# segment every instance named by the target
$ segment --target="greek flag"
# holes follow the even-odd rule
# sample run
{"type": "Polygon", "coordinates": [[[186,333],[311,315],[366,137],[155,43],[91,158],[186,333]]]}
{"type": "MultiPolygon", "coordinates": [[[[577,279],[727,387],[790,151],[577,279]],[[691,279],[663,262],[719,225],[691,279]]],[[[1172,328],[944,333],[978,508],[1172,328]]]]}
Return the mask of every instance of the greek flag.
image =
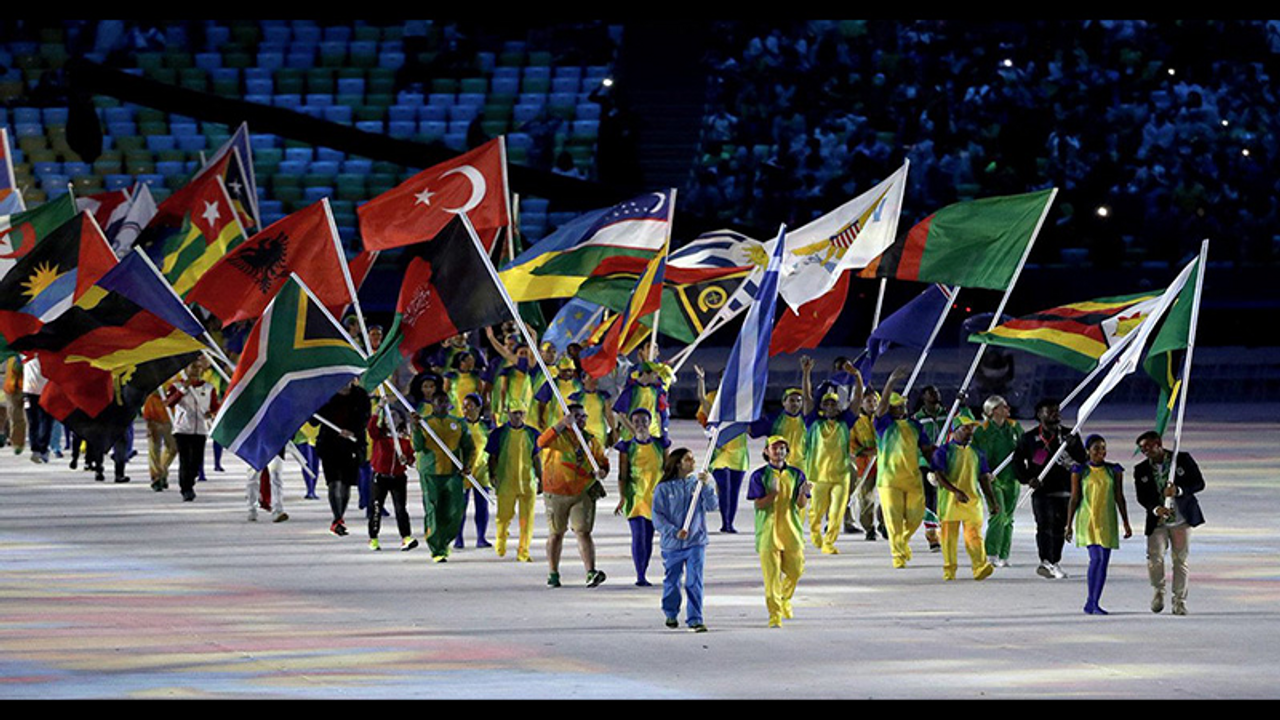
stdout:
{"type": "Polygon", "coordinates": [[[722,434],[731,433],[730,424],[749,423],[757,419],[762,413],[764,396],[768,378],[768,350],[773,328],[778,296],[779,277],[785,246],[785,225],[780,228],[779,236],[746,316],[741,332],[731,352],[712,408],[708,417],[708,425],[720,424],[722,434]]]}

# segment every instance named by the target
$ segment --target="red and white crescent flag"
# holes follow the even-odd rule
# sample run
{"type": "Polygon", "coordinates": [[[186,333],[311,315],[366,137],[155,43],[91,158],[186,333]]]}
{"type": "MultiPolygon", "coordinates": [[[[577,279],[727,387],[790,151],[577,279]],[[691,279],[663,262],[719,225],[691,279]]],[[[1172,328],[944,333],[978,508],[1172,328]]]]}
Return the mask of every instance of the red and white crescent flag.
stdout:
{"type": "Polygon", "coordinates": [[[455,158],[422,171],[403,183],[357,208],[364,247],[367,251],[382,250],[432,240],[457,214],[465,212],[480,235],[490,246],[497,230],[509,224],[509,215],[504,138],[497,138],[455,158]]]}

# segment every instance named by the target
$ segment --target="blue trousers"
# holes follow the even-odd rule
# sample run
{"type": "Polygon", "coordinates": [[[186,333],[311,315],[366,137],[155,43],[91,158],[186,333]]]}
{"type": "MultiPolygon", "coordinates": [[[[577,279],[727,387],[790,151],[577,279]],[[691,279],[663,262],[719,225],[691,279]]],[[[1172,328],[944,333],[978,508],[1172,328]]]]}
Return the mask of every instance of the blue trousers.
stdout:
{"type": "Polygon", "coordinates": [[[1086,612],[1099,609],[1099,602],[1106,580],[1111,550],[1100,545],[1089,545],[1087,548],[1090,560],[1087,572],[1087,583],[1088,593],[1085,608],[1086,612]]]}
{"type": "Polygon", "coordinates": [[[653,549],[654,526],[651,520],[642,516],[628,519],[631,532],[631,552],[638,582],[647,582],[646,575],[653,549]]]}
{"type": "Polygon", "coordinates": [[[359,467],[357,479],[358,501],[358,508],[366,511],[366,517],[370,516],[372,512],[371,505],[372,483],[372,474],[371,462],[365,461],[359,467]]]}
{"type": "Polygon", "coordinates": [[[733,470],[726,468],[713,469],[712,474],[717,486],[717,496],[722,519],[721,532],[735,532],[734,523],[737,510],[741,486],[745,476],[745,471],[733,470]]]}
{"type": "Polygon", "coordinates": [[[304,471],[303,475],[306,488],[306,497],[311,498],[316,496],[316,487],[320,471],[320,463],[318,454],[316,453],[315,446],[311,444],[302,443],[295,445],[306,462],[307,466],[312,471],[312,475],[308,476],[304,471]]]}
{"type": "Polygon", "coordinates": [[[680,583],[684,574],[684,586],[687,597],[686,623],[690,626],[703,624],[702,608],[703,598],[703,569],[705,557],[705,546],[699,545],[683,549],[662,551],[665,572],[663,584],[662,607],[666,618],[677,618],[681,607],[680,583]]]}

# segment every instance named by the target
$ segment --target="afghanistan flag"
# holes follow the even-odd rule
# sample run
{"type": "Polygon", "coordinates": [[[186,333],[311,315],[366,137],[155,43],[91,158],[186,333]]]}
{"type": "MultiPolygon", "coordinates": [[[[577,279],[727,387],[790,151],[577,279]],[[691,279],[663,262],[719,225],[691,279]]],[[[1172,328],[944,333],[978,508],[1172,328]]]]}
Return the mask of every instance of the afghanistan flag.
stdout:
{"type": "Polygon", "coordinates": [[[156,214],[134,244],[148,253],[180,296],[185,298],[203,274],[228,252],[244,241],[245,235],[218,168],[229,161],[226,155],[212,170],[205,171],[158,206],[156,214]]]}
{"type": "Polygon", "coordinates": [[[399,295],[392,327],[370,364],[370,371],[361,382],[367,388],[375,387],[388,377],[398,364],[422,348],[461,333],[496,324],[512,319],[501,293],[492,280],[481,256],[460,219],[453,219],[432,241],[406,246],[402,261],[404,279],[399,295]]]}
{"type": "Polygon", "coordinates": [[[292,273],[296,273],[316,296],[332,311],[339,311],[352,301],[342,266],[346,261],[330,214],[327,197],[308,207],[288,215],[242,243],[217,261],[195,284],[185,298],[187,302],[199,304],[227,324],[258,317],[267,304],[292,273]]]}
{"type": "Polygon", "coordinates": [[[0,277],[2,277],[43,238],[77,214],[76,202],[69,192],[31,210],[10,215],[0,216],[0,277]]]}
{"type": "Polygon", "coordinates": [[[998,290],[1008,287],[1053,195],[1052,189],[1020,195],[992,197],[950,205],[929,216],[911,229],[905,239],[892,245],[859,273],[864,278],[890,278],[998,290]]]}
{"type": "Polygon", "coordinates": [[[351,340],[318,300],[293,275],[268,306],[251,331],[228,388],[224,402],[214,422],[210,437],[243,459],[256,470],[261,470],[292,438],[306,420],[339,390],[365,370],[365,358],[351,345],[351,340]]]}
{"type": "Polygon", "coordinates": [[[501,279],[515,301],[526,301],[574,296],[581,285],[591,277],[606,277],[629,272],[633,282],[644,270],[645,266],[663,246],[669,236],[671,191],[646,194],[611,207],[593,211],[571,220],[518,256],[501,271],[501,279]]]}
{"type": "Polygon", "coordinates": [[[1144,371],[1160,386],[1160,397],[1157,408],[1155,431],[1163,435],[1184,378],[1178,377],[1189,340],[1200,268],[1198,262],[1161,324],[1143,362],[1144,371]]]}
{"type": "Polygon", "coordinates": [[[83,212],[60,226],[49,234],[20,259],[0,281],[0,336],[10,343],[21,337],[35,332],[71,307],[116,263],[116,258],[90,213],[83,212]]]}
{"type": "Polygon", "coordinates": [[[1110,349],[1145,319],[1161,297],[1160,291],[1121,296],[1100,298],[1052,308],[1008,321],[988,331],[969,335],[969,342],[984,343],[1021,350],[1045,357],[1083,372],[1091,372],[1110,349]]]}

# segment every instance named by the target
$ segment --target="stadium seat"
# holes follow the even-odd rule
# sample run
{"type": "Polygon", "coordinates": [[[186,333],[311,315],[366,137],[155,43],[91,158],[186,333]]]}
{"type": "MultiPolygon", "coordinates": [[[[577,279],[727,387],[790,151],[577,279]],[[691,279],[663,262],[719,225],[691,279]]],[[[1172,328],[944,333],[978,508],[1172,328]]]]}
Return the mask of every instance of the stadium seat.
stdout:
{"type": "Polygon", "coordinates": [[[442,106],[428,105],[419,109],[418,119],[424,121],[434,121],[445,122],[448,117],[447,106],[442,106]]]}
{"type": "MultiPolygon", "coordinates": [[[[346,153],[342,151],[327,147],[320,146],[315,148],[315,161],[317,162],[341,164],[346,158],[346,153]]],[[[338,172],[336,165],[332,172],[338,172]]]]}
{"type": "Polygon", "coordinates": [[[326,121],[344,124],[351,124],[353,119],[353,111],[350,106],[342,105],[336,105],[324,108],[323,116],[326,121]]]}

